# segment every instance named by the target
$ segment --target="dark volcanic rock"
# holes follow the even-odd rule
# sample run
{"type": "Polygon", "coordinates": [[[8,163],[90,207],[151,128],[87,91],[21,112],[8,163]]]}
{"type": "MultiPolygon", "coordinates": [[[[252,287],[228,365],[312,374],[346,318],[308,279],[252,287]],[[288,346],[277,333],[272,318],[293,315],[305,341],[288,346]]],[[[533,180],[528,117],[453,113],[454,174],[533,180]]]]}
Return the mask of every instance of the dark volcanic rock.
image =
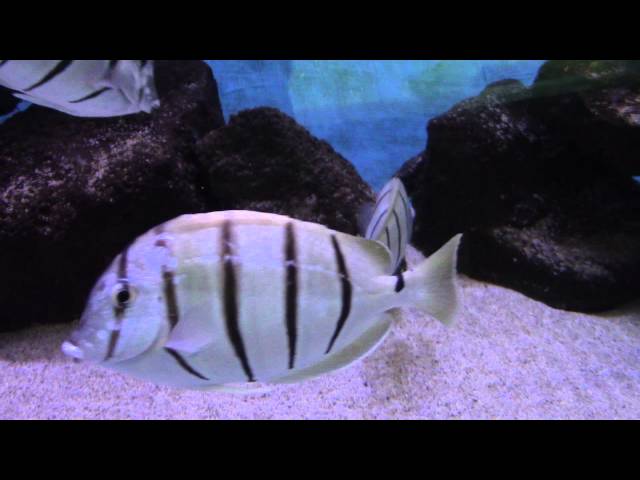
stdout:
{"type": "Polygon", "coordinates": [[[52,110],[34,106],[10,119],[0,126],[0,268],[4,273],[0,282],[0,302],[3,306],[0,322],[0,331],[34,322],[68,322],[80,314],[88,293],[98,276],[129,241],[153,226],[183,213],[205,211],[207,207],[205,181],[195,159],[195,142],[205,134],[223,124],[216,83],[208,66],[201,61],[159,61],[156,65],[156,83],[162,105],[150,115],[142,113],[118,118],[94,119],[74,117],[52,110]]]}
{"type": "Polygon", "coordinates": [[[360,205],[374,198],[373,193],[350,163],[333,150],[329,144],[314,137],[290,117],[273,108],[259,108],[244,111],[232,116],[228,125],[210,133],[199,143],[201,164],[207,165],[210,182],[210,190],[218,210],[237,209],[253,210],[284,214],[298,219],[320,223],[337,230],[353,234],[357,233],[357,212],[360,205]]]}
{"type": "MultiPolygon", "coordinates": [[[[640,187],[630,179],[611,179],[607,183],[587,185],[582,189],[573,189],[574,197],[561,199],[548,193],[542,200],[549,210],[533,223],[522,225],[517,222],[518,212],[505,224],[491,228],[470,230],[464,237],[460,253],[459,270],[472,277],[508,286],[557,308],[581,311],[600,311],[609,309],[639,297],[638,276],[640,272],[640,187]]],[[[524,202],[514,206],[514,210],[529,208],[534,212],[538,206],[524,202]]]]}
{"type": "Polygon", "coordinates": [[[20,100],[12,95],[10,91],[6,88],[0,87],[0,116],[7,114],[13,111],[19,102],[20,100]]]}
{"type": "Polygon", "coordinates": [[[417,214],[413,243],[426,254],[430,254],[456,233],[465,232],[460,251],[459,270],[473,277],[513,288],[557,308],[581,311],[599,311],[609,309],[640,296],[640,187],[629,176],[640,173],[640,79],[637,62],[553,62],[544,65],[531,89],[511,80],[491,84],[480,96],[462,102],[443,115],[432,119],[428,124],[429,141],[426,151],[406,164],[398,173],[405,183],[417,214]]]}
{"type": "Polygon", "coordinates": [[[532,115],[545,122],[547,128],[552,129],[555,137],[560,139],[565,138],[565,144],[575,149],[574,156],[588,156],[600,160],[609,168],[615,168],[621,173],[627,175],[640,175],[640,79],[640,61],[550,61],[543,65],[529,93],[535,101],[529,102],[532,115]]]}

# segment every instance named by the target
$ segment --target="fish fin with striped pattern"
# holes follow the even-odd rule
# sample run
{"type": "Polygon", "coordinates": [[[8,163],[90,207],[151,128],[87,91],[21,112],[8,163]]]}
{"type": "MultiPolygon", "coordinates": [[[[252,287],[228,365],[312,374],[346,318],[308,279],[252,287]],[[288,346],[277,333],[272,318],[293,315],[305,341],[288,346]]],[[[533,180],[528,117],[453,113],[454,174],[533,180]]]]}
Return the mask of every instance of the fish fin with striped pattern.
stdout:
{"type": "Polygon", "coordinates": [[[357,211],[357,215],[358,231],[361,236],[365,238],[367,230],[369,226],[375,210],[375,203],[368,201],[360,206],[357,211]]]}
{"type": "MultiPolygon", "coordinates": [[[[363,237],[381,243],[389,249],[392,258],[387,272],[391,273],[397,271],[405,256],[406,248],[409,243],[413,229],[414,211],[402,182],[399,178],[394,177],[384,186],[377,196],[375,207],[363,237]]],[[[365,207],[360,215],[367,215],[365,207]]]]}

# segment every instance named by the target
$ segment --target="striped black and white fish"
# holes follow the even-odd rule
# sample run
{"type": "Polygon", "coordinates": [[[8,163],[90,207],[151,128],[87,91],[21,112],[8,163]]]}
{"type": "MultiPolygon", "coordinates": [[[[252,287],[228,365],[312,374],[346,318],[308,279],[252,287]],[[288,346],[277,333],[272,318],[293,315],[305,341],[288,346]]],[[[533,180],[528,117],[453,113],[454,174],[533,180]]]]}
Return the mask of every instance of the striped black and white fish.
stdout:
{"type": "Polygon", "coordinates": [[[226,211],[180,216],[143,234],[116,258],[94,287],[78,328],[63,345],[63,351],[71,357],[91,361],[160,384],[184,388],[227,390],[234,384],[250,382],[289,383],[303,380],[346,366],[374,349],[383,339],[391,326],[390,309],[407,305],[420,309],[446,324],[452,320],[456,307],[455,268],[459,234],[414,269],[394,276],[389,274],[390,251],[377,241],[333,231],[321,225],[274,214],[245,211],[226,211]]]}
{"type": "Polygon", "coordinates": [[[87,117],[110,117],[131,114],[143,111],[148,113],[159,104],[154,81],[153,61],[147,60],[0,60],[0,85],[13,90],[16,97],[43,106],[52,108],[74,116],[87,117]]]}
{"type": "Polygon", "coordinates": [[[363,232],[365,238],[383,243],[389,250],[391,254],[390,272],[398,273],[404,260],[407,246],[410,240],[413,228],[413,222],[415,214],[410,202],[406,191],[400,179],[393,177],[382,189],[377,196],[376,203],[371,209],[372,213],[363,212],[362,215],[366,217],[366,227],[363,232]]]}

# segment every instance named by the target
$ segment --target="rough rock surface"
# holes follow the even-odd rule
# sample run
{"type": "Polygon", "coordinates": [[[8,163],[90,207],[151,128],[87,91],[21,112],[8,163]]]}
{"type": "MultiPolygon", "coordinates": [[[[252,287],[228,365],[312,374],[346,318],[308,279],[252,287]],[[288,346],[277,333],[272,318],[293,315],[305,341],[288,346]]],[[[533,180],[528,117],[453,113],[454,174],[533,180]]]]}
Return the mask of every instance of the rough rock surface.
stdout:
{"type": "Polygon", "coordinates": [[[227,126],[209,133],[198,145],[200,161],[207,168],[213,202],[218,210],[243,209],[285,214],[298,219],[319,223],[340,231],[353,234],[357,233],[357,213],[360,205],[374,199],[372,190],[362,179],[352,165],[335,151],[328,143],[314,137],[290,117],[275,109],[265,107],[243,111],[231,117],[227,126]]]}
{"type": "Polygon", "coordinates": [[[463,101],[444,114],[431,120],[428,126],[429,140],[426,151],[406,163],[398,174],[405,182],[417,214],[413,244],[429,255],[456,233],[465,232],[460,252],[459,269],[470,276],[513,288],[557,308],[589,312],[609,309],[640,296],[640,186],[629,177],[640,172],[640,79],[637,62],[575,62],[551,61],[544,65],[532,87],[526,88],[520,82],[507,80],[492,84],[477,97],[463,101]]]}
{"type": "Polygon", "coordinates": [[[156,80],[162,106],[152,113],[107,119],[85,119],[34,106],[0,124],[0,269],[11,274],[0,279],[0,301],[5,307],[0,317],[0,330],[8,330],[36,322],[71,321],[80,315],[88,293],[99,275],[128,242],[155,225],[184,213],[234,209],[244,209],[280,213],[304,220],[318,222],[343,232],[356,233],[358,206],[375,197],[350,163],[279,110],[264,108],[245,111],[233,116],[228,126],[224,127],[216,83],[209,68],[202,62],[157,62],[156,80]]]}
{"type": "Polygon", "coordinates": [[[195,142],[207,132],[223,125],[223,119],[215,80],[208,66],[201,61],[158,61],[156,65],[156,82],[162,106],[150,114],[142,113],[123,117],[100,119],[77,118],[49,109],[33,106],[0,125],[0,268],[4,273],[0,281],[0,330],[15,328],[34,322],[52,322],[69,321],[79,316],[89,291],[98,276],[121,249],[135,237],[155,225],[183,213],[203,211],[207,208],[206,191],[194,154],[195,142]]]}
{"type": "Polygon", "coordinates": [[[7,114],[13,111],[19,102],[19,100],[11,94],[9,90],[3,87],[0,87],[0,116],[7,114]]]}

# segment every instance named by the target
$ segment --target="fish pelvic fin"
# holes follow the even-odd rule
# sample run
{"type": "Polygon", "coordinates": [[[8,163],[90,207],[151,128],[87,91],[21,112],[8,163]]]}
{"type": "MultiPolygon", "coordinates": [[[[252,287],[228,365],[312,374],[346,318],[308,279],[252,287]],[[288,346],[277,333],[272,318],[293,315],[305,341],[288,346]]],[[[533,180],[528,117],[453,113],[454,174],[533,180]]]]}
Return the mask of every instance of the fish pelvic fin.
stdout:
{"type": "Polygon", "coordinates": [[[269,393],[273,391],[273,386],[267,385],[239,384],[216,384],[214,385],[202,386],[192,388],[195,390],[222,393],[228,393],[243,396],[263,394],[269,393]]]}
{"type": "Polygon", "coordinates": [[[410,306],[418,309],[428,314],[446,325],[450,325],[456,315],[458,304],[458,298],[456,282],[457,268],[457,253],[462,234],[458,234],[450,239],[444,246],[423,261],[415,268],[407,272],[405,278],[406,285],[399,294],[403,294],[402,303],[406,306],[410,306]]]}

